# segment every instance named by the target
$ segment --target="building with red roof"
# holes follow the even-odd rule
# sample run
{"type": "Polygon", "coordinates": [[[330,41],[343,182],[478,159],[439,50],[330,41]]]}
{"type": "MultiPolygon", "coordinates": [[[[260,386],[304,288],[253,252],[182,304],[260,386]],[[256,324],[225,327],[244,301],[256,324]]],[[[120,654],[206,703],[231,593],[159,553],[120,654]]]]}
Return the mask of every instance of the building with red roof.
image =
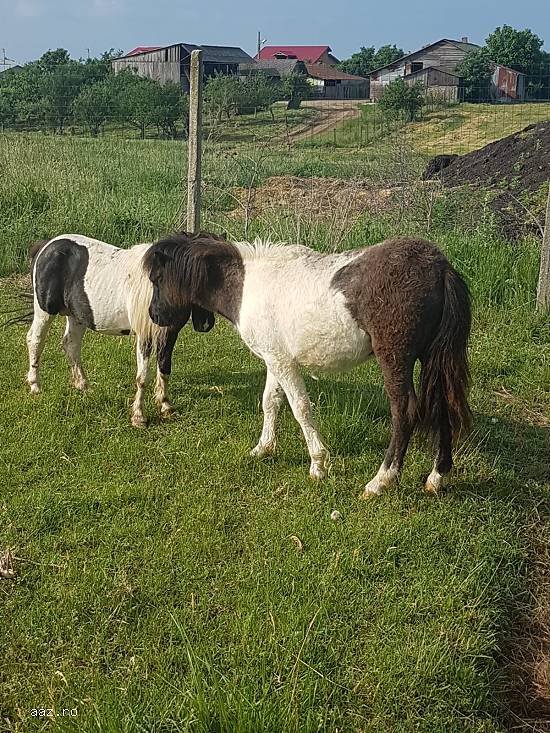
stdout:
{"type": "Polygon", "coordinates": [[[262,61],[271,60],[295,59],[307,63],[321,63],[334,66],[340,62],[332,53],[332,49],[327,45],[312,46],[292,45],[274,45],[272,46],[264,46],[261,50],[258,59],[262,61]]]}

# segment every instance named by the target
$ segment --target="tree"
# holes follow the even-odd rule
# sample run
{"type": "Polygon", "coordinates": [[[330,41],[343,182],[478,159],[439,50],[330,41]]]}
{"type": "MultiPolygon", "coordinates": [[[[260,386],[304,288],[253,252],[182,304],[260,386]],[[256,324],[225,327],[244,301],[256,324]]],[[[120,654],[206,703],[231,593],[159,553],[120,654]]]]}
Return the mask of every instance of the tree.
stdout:
{"type": "Polygon", "coordinates": [[[487,100],[489,93],[489,86],[492,73],[492,66],[489,54],[487,48],[481,48],[470,52],[459,65],[456,71],[463,79],[465,100],[472,102],[479,102],[487,100]]]}
{"type": "Polygon", "coordinates": [[[282,90],[284,98],[288,100],[287,109],[298,109],[302,101],[311,97],[311,87],[306,76],[298,73],[291,73],[282,77],[282,90]]]}
{"type": "Polygon", "coordinates": [[[87,126],[92,136],[97,136],[102,126],[113,114],[113,91],[112,84],[107,79],[88,86],[84,87],[75,99],[73,103],[73,110],[75,117],[87,126]]]}
{"type": "Polygon", "coordinates": [[[123,71],[113,77],[112,83],[113,93],[113,111],[115,119],[121,122],[127,122],[139,130],[141,139],[144,139],[147,127],[155,123],[155,108],[159,98],[158,91],[160,84],[152,79],[141,77],[129,71],[123,71]]]}
{"type": "Polygon", "coordinates": [[[240,80],[236,76],[217,74],[207,82],[205,92],[205,100],[209,109],[214,113],[220,122],[225,115],[229,120],[231,115],[236,113],[240,98],[242,93],[240,80]]]}
{"type": "Polygon", "coordinates": [[[338,64],[339,69],[347,73],[365,77],[375,68],[374,63],[375,50],[374,45],[370,47],[361,47],[359,52],[354,53],[349,59],[344,60],[338,64]]]}
{"type": "Polygon", "coordinates": [[[179,120],[183,121],[185,133],[188,129],[189,103],[189,99],[178,84],[173,83],[169,83],[163,86],[159,84],[155,91],[155,97],[152,118],[152,122],[157,125],[160,131],[166,136],[175,139],[177,135],[177,129],[176,124],[179,120]]]}
{"type": "Polygon", "coordinates": [[[62,134],[66,123],[70,116],[73,102],[78,95],[82,81],[82,66],[76,62],[71,61],[54,65],[43,76],[41,82],[41,89],[43,100],[43,108],[46,119],[54,130],[58,130],[62,134]]]}
{"type": "Polygon", "coordinates": [[[399,48],[395,45],[389,45],[389,44],[380,47],[374,56],[373,61],[374,66],[371,70],[388,65],[405,55],[403,49],[399,48]]]}
{"type": "Polygon", "coordinates": [[[485,47],[491,61],[517,70],[527,74],[539,73],[543,59],[543,54],[541,50],[543,43],[542,39],[528,29],[519,31],[507,25],[497,28],[487,37],[485,47]]]}
{"type": "Polygon", "coordinates": [[[403,111],[406,121],[413,121],[424,103],[422,88],[419,84],[411,85],[407,84],[403,78],[397,78],[386,86],[383,94],[379,102],[380,108],[387,114],[391,116],[398,116],[403,111]]]}
{"type": "Polygon", "coordinates": [[[392,63],[404,55],[404,51],[394,45],[388,45],[382,46],[376,51],[374,46],[368,47],[361,47],[360,51],[352,54],[351,58],[343,61],[338,65],[341,70],[347,73],[353,74],[365,77],[373,70],[392,63]]]}
{"type": "Polygon", "coordinates": [[[67,50],[60,48],[48,51],[41,56],[37,63],[40,70],[44,72],[53,72],[57,67],[65,65],[70,62],[70,56],[67,50]]]}
{"type": "Polygon", "coordinates": [[[282,97],[282,93],[281,88],[272,82],[264,72],[260,72],[249,76],[240,82],[240,95],[237,101],[237,114],[243,114],[267,109],[271,112],[272,120],[274,117],[272,107],[273,103],[282,97]]]}

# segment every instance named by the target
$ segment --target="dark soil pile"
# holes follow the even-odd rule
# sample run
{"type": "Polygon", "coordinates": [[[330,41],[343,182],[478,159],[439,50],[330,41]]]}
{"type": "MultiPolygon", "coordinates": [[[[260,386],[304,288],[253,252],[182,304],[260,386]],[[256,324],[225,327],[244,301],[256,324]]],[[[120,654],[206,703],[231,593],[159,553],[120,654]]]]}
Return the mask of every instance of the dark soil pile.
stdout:
{"type": "Polygon", "coordinates": [[[440,178],[445,186],[452,187],[468,184],[493,190],[495,194],[491,205],[497,214],[505,232],[510,236],[518,237],[530,230],[539,230],[535,218],[544,223],[544,186],[550,179],[550,121],[529,125],[523,130],[489,144],[480,149],[450,160],[448,165],[436,172],[426,169],[425,178],[440,178]]]}

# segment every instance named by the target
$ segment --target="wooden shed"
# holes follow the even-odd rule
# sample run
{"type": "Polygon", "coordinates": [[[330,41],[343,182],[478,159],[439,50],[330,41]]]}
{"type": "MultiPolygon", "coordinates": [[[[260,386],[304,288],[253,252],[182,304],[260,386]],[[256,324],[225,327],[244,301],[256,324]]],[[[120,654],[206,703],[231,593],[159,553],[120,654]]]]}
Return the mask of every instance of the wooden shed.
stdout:
{"type": "Polygon", "coordinates": [[[180,43],[161,47],[139,47],[112,61],[112,66],[114,73],[119,73],[124,70],[129,70],[143,77],[154,79],[163,84],[170,82],[180,84],[185,91],[189,91],[190,56],[192,51],[198,49],[203,49],[204,75],[208,78],[217,74],[237,74],[241,63],[252,62],[252,57],[238,47],[219,46],[180,43]]]}
{"type": "Polygon", "coordinates": [[[405,80],[431,82],[426,87],[447,87],[456,89],[456,94],[459,94],[459,76],[455,73],[458,66],[470,52],[480,47],[469,42],[466,36],[460,41],[449,39],[442,39],[404,56],[392,63],[371,72],[370,77],[370,96],[374,99],[380,98],[386,86],[392,81],[398,78],[405,78],[405,80]]]}

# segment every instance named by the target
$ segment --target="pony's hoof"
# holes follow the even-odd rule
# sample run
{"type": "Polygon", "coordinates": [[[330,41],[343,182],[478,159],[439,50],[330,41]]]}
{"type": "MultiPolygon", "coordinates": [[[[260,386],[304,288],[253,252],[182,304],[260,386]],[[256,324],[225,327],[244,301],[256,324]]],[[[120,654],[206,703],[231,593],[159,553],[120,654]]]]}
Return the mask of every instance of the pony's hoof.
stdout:
{"type": "Polygon", "coordinates": [[[364,490],[361,496],[361,499],[366,500],[379,496],[382,494],[384,487],[378,479],[374,478],[366,485],[364,490]]]}
{"type": "Polygon", "coordinates": [[[36,383],[30,383],[29,386],[31,394],[39,394],[41,390],[40,391],[40,386],[36,383]]]}
{"type": "Polygon", "coordinates": [[[275,452],[275,444],[264,444],[258,443],[250,452],[250,457],[261,458],[271,456],[273,456],[275,452]]]}
{"type": "Polygon", "coordinates": [[[143,415],[133,415],[131,421],[133,427],[140,428],[144,428],[147,426],[147,422],[143,415]]]}
{"type": "Polygon", "coordinates": [[[87,382],[83,380],[79,380],[74,382],[73,385],[76,390],[83,392],[87,390],[89,386],[87,382]]]}
{"type": "Polygon", "coordinates": [[[428,477],[425,484],[424,488],[426,492],[436,497],[445,484],[444,476],[440,474],[436,471],[432,471],[432,473],[428,477]]]}
{"type": "Polygon", "coordinates": [[[311,479],[315,481],[319,481],[325,478],[326,472],[324,466],[319,464],[312,464],[310,468],[309,474],[311,479]]]}
{"type": "Polygon", "coordinates": [[[162,420],[166,420],[171,419],[174,415],[174,411],[171,405],[165,404],[161,406],[160,411],[160,416],[162,420]]]}

